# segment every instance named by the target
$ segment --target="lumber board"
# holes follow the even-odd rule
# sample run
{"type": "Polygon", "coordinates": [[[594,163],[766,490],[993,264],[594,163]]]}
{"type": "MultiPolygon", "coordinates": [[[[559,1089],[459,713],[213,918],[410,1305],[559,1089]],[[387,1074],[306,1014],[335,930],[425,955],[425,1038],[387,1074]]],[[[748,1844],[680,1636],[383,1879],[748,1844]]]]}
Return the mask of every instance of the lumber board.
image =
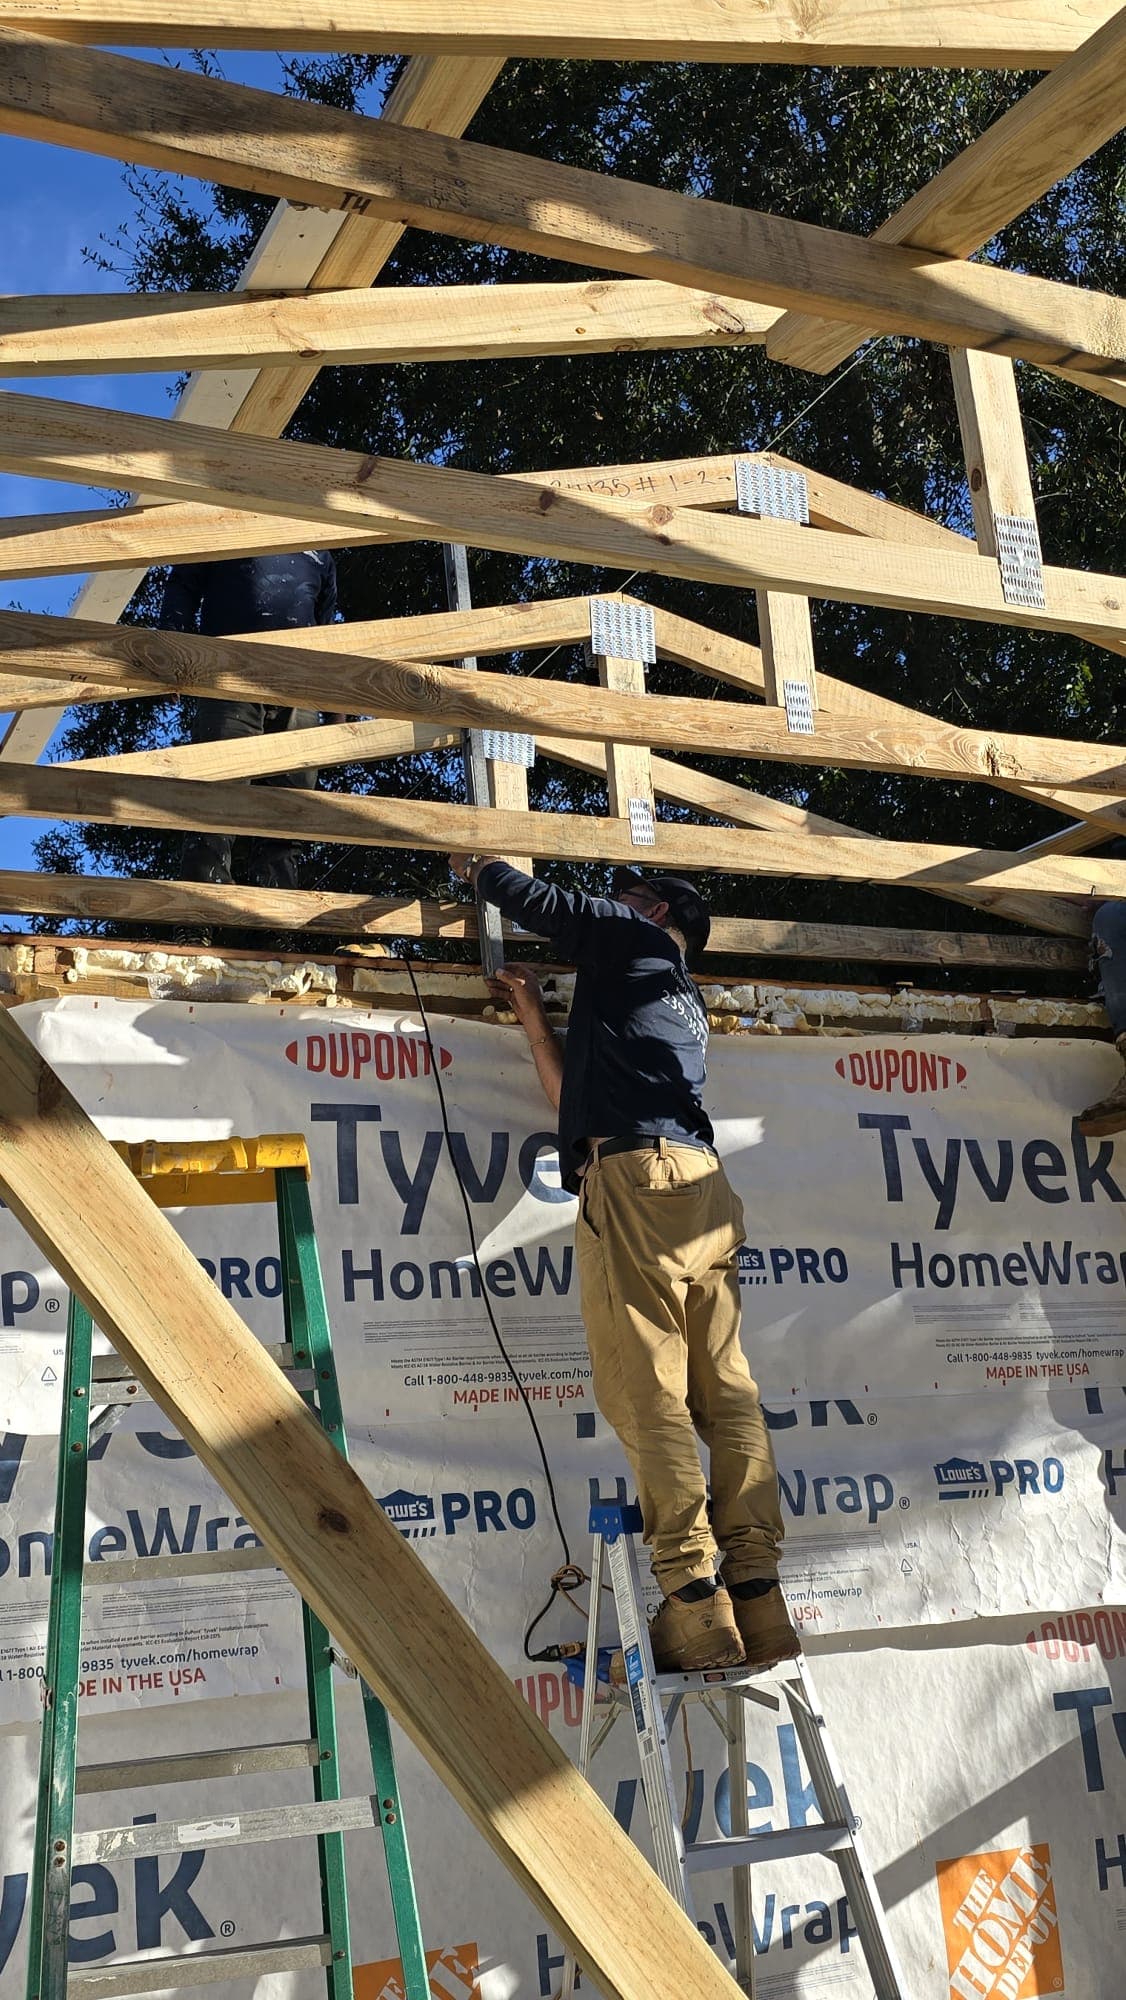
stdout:
{"type": "MultiPolygon", "coordinates": [[[[454,55],[417,55],[408,62],[381,114],[380,124],[460,137],[503,67],[504,55],[473,56],[461,51],[454,55]]],[[[309,277],[311,289],[328,291],[373,285],[404,233],[405,223],[396,217],[370,218],[360,213],[345,212],[339,231],[309,277]]],[[[280,436],[320,370],[315,357],[285,368],[259,371],[229,425],[232,432],[280,436]]]]}
{"type": "MultiPolygon", "coordinates": [[[[240,288],[255,289],[300,283],[317,290],[372,285],[402,234],[402,226],[390,221],[371,222],[346,214],[292,209],[279,202],[252,250],[239,280],[240,288]]],[[[175,417],[218,428],[280,436],[316,375],[316,362],[302,362],[261,372],[208,372],[190,378],[177,402],[175,417]]],[[[414,125],[436,132],[462,133],[502,67],[500,58],[423,56],[408,60],[382,112],[384,123],[414,125]]],[[[71,608],[79,615],[113,623],[141,583],[151,557],[142,549],[143,566],[117,575],[88,574],[71,608]]],[[[0,755],[29,761],[41,755],[61,714],[58,709],[12,715],[0,739],[0,755]]]]}
{"type": "MultiPolygon", "coordinates": [[[[653,788],[657,796],[690,807],[731,824],[802,836],[841,836],[879,843],[881,836],[867,834],[854,827],[671,760],[653,756],[651,763],[653,788]]],[[[1066,936],[1086,935],[1087,921],[1070,902],[1041,893],[1033,898],[1018,892],[968,890],[956,887],[941,887],[928,893],[1066,936]]],[[[542,735],[536,743],[541,754],[574,767],[598,773],[606,768],[606,754],[600,745],[542,735]]],[[[878,857],[873,855],[874,875],[878,857]]]]}
{"type": "Polygon", "coordinates": [[[208,1279],[194,1256],[6,1010],[0,1020],[0,1185],[13,1212],[256,1531],[557,1934],[570,1940],[582,1966],[609,1997],[646,2000],[664,1986],[725,2000],[736,1990],[714,1954],[398,1532],[255,1337],[208,1279]]]}
{"type": "Polygon", "coordinates": [[[417,724],[374,721],[353,721],[271,733],[228,741],[205,741],[68,762],[63,768],[189,778],[201,781],[250,779],[308,768],[324,769],[355,761],[371,762],[441,748],[455,748],[461,740],[459,731],[431,729],[417,724]]]}
{"type": "MultiPolygon", "coordinates": [[[[661,609],[655,613],[659,653],[728,683],[765,695],[765,673],[759,648],[661,609]]],[[[944,726],[937,719],[819,670],[818,687],[823,707],[841,717],[870,718],[894,732],[902,726],[923,731],[944,726]]],[[[1001,789],[1057,811],[1099,821],[1105,825],[1086,845],[1096,845],[1107,837],[1106,824],[1120,831],[1119,815],[1100,793],[1069,786],[1042,787],[999,775],[992,781],[1001,789]]]]}
{"type": "MultiPolygon", "coordinates": [[[[43,874],[32,871],[0,871],[0,907],[5,913],[142,924],[205,925],[310,931],[314,950],[318,935],[474,939],[477,935],[476,906],[315,891],[282,891],[148,879],[43,874]]],[[[992,967],[1016,973],[1079,971],[1086,969],[1086,946],[1077,940],[1001,934],[820,924],[712,916],[711,949],[716,953],[992,967]]]]}
{"type": "MultiPolygon", "coordinates": [[[[875,232],[875,239],[966,259],[1126,125],[1126,9],[1119,7],[1072,55],[991,126],[875,232]]],[[[787,314],[767,336],[770,357],[819,373],[828,373],[856,349],[876,325],[827,326],[804,314],[787,314]]]]}
{"type": "Polygon", "coordinates": [[[825,713],[814,737],[793,737],[780,710],[690,697],[619,694],[575,682],[562,683],[484,671],[473,676],[436,664],[342,655],[320,656],[310,649],[160,632],[140,627],[101,627],[90,622],[5,611],[0,614],[0,666],[56,679],[71,669],[84,680],[133,683],[139,670],[172,692],[327,709],[332,700],[346,712],[465,728],[553,728],[555,733],[719,756],[743,755],[785,762],[853,767],[993,782],[1006,778],[1044,787],[1072,783],[1107,796],[1107,820],[1117,822],[1116,800],[1126,789],[1126,747],[973,730],[906,713],[889,724],[866,717],[825,713]]]}
{"type": "Polygon", "coordinates": [[[476,909],[461,902],[444,903],[319,890],[288,891],[140,877],[85,876],[24,871],[0,871],[0,907],[7,914],[43,915],[65,919],[150,924],[250,927],[281,930],[307,929],[316,936],[476,938],[476,909]]]}
{"type": "MultiPolygon", "coordinates": [[[[0,520],[0,580],[136,566],[140,558],[163,562],[221,559],[232,554],[259,554],[310,547],[358,546],[398,538],[395,531],[251,512],[247,509],[172,501],[157,505],[61,512],[0,520]]],[[[730,509],[735,499],[732,459],[707,458],[646,464],[614,465],[501,476],[614,500],[707,509],[730,509]]],[[[878,539],[964,553],[968,539],[912,510],[873,496],[773,453],[750,455],[807,476],[811,525],[878,539]]]]}
{"type": "MultiPolygon", "coordinates": [[[[622,0],[610,13],[595,0],[573,0],[565,12],[543,0],[340,0],[161,0],[159,33],[162,47],[513,55],[577,58],[1024,68],[1050,68],[1108,15],[1114,0],[1074,0],[1066,9],[1045,0],[992,0],[988,7],[955,0],[824,0],[813,9],[801,0],[728,0],[721,10],[703,0],[622,0]]],[[[153,37],[151,0],[2,0],[0,20],[74,41],[148,47],[153,37]]]]}
{"type": "MultiPolygon", "coordinates": [[[[195,743],[79,762],[69,768],[154,776],[177,776],[207,781],[247,779],[299,768],[328,768],[334,763],[382,758],[459,745],[461,734],[412,724],[366,723],[327,726],[226,743],[195,743]]],[[[619,797],[657,795],[742,825],[799,833],[866,837],[850,826],[651,754],[646,748],[633,753],[644,759],[645,791],[624,789],[619,797]]],[[[1066,934],[1078,929],[1074,909],[1061,899],[953,890],[940,892],[952,899],[1066,934]]],[[[608,778],[613,767],[602,744],[537,736],[537,752],[569,765],[608,778]]],[[[489,763],[491,804],[502,809],[527,809],[527,776],[522,767],[489,763]]],[[[623,807],[611,787],[611,810],[625,812],[623,807]]],[[[630,754],[618,747],[617,758],[630,754]]]]}
{"type": "Polygon", "coordinates": [[[1090,572],[1045,568],[1046,610],[1005,602],[998,566],[966,544],[965,551],[878,542],[851,533],[811,532],[790,523],[614,500],[601,494],[562,492],[523,477],[508,479],[286,441],[223,437],[200,427],[6,391],[0,394],[0,469],[36,477],[95,480],[213,504],[253,505],[283,515],[396,526],[425,538],[696,579],[742,589],[752,587],[1037,629],[1068,631],[1114,648],[1126,641],[1126,587],[1121,579],[1090,572]]]}
{"type": "MultiPolygon", "coordinates": [[[[528,849],[539,857],[618,863],[637,861],[628,826],[615,819],[537,812],[512,812],[450,804],[187,780],[88,773],[76,767],[0,765],[0,811],[77,823],[130,824],[168,831],[199,830],[351,845],[503,854],[528,849]]],[[[846,881],[875,881],[925,889],[955,887],[984,891],[1020,891],[1087,902],[1092,896],[1126,897],[1126,862],[1049,855],[1029,862],[1012,853],[893,840],[795,836],[660,822],[646,862],[661,867],[846,881]]]]}
{"type": "Polygon", "coordinates": [[[567,355],[683,347],[761,345],[776,312],[737,298],[637,279],[550,284],[357,288],[339,291],[48,295],[0,298],[0,377],[230,368],[271,368],[314,359],[320,366],[567,355]]]}
{"type": "Polygon", "coordinates": [[[985,556],[998,556],[995,516],[1016,516],[1036,523],[1036,511],[1013,363],[1004,357],[950,350],[951,368],[978,548],[985,556]]]}
{"type": "Polygon", "coordinates": [[[876,330],[989,349],[1082,372],[1119,371],[1126,360],[1126,304],[1102,294],[925,252],[591,173],[375,120],[0,27],[0,130],[264,193],[553,257],[855,321],[858,314],[876,330]]]}

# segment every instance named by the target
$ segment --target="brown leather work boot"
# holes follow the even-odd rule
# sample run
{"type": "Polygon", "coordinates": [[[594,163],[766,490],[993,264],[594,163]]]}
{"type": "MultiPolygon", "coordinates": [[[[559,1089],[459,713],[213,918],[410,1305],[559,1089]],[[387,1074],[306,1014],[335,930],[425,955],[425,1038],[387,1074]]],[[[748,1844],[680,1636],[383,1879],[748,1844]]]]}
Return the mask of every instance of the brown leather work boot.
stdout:
{"type": "MultiPolygon", "coordinates": [[[[1087,1136],[1107,1136],[1126,1130],[1126,1068],[1123,1075],[1105,1097],[1082,1112],[1077,1121],[1080,1132],[1087,1136]]],[[[1116,1036],[1115,1047],[1126,1064],[1126,1033],[1116,1036]]]]}
{"type": "Polygon", "coordinates": [[[764,1670],[784,1660],[796,1657],[802,1652],[800,1639],[791,1622],[780,1586],[776,1580],[753,1579],[730,1586],[730,1594],[737,1629],[744,1648],[746,1663],[749,1668],[764,1670]]]}
{"type": "Polygon", "coordinates": [[[738,1666],[743,1661],[743,1651],[730,1597],[726,1588],[719,1586],[712,1594],[687,1602],[675,1595],[667,1597],[650,1624],[650,1636],[657,1672],[690,1672],[738,1666]]]}

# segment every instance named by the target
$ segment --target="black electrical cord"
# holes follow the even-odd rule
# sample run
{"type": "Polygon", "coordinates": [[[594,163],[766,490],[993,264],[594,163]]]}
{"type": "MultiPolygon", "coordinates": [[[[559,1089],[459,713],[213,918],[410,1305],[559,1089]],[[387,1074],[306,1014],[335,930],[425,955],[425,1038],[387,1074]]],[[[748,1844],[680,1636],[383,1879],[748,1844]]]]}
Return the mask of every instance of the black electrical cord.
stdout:
{"type": "Polygon", "coordinates": [[[578,1649],[553,1645],[534,1653],[530,1648],[531,1637],[558,1597],[588,1581],[585,1572],[573,1561],[568,1538],[561,1516],[554,1479],[540,1427],[522,1381],[506,1347],[484,1278],[470,1202],[454,1151],[445,1094],[426,1008],[410,958],[403,958],[422,1023],[439,1104],[447,1154],[461,1198],[471,1252],[488,1320],[498,1350],[518,1392],[534,1435],[545,1478],[552,1514],[564,1556],[563,1565],[552,1575],[548,1600],[527,1626],[523,1642],[524,1656],[531,1661],[552,1661],[571,1656],[578,1649]]]}

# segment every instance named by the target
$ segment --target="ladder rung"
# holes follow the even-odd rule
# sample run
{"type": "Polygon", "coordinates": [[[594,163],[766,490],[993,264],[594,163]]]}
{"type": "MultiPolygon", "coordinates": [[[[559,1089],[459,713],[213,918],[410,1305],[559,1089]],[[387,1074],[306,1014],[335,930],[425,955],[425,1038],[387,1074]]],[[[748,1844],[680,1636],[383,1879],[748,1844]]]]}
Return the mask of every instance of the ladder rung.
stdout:
{"type": "Polygon", "coordinates": [[[698,1873],[814,1854],[826,1854],[853,1847],[851,1830],[840,1824],[818,1824],[801,1828],[793,1828],[689,1843],[685,1850],[685,1866],[689,1872],[698,1873]]]}
{"type": "Polygon", "coordinates": [[[69,1971],[66,1991],[83,1995],[85,2000],[106,2000],[113,1995],[159,1991],[258,1976],[268,1972],[298,1970],[330,1964],[333,1956],[331,1940],[325,1935],[276,1943],[193,1954],[159,1954],[69,1971]]]}
{"type": "Polygon", "coordinates": [[[166,1757],[79,1766],[76,1772],[77,1793],[98,1793],[137,1786],[227,1778],[257,1772],[301,1768],[318,1764],[319,1750],[314,1738],[201,1753],[184,1753],[166,1757]]]}
{"type": "Polygon", "coordinates": [[[373,1798],[367,1796],[341,1800],[299,1804],[231,1814],[217,1814],[195,1821],[152,1823],[98,1829],[74,1836],[73,1862],[80,1864],[181,1851],[185,1846],[227,1846],[258,1843],[299,1835],[316,1835],[368,1828],[380,1822],[373,1798]]]}
{"type": "MultiPolygon", "coordinates": [[[[91,1401],[94,1406],[116,1403],[134,1403],[153,1399],[124,1359],[115,1352],[92,1357],[91,1401]]],[[[265,1352],[288,1375],[296,1387],[307,1390],[315,1386],[315,1373],[309,1368],[296,1369],[292,1343],[266,1345],[265,1352]]]]}
{"type": "Polygon", "coordinates": [[[276,1559],[263,1547],[250,1546],[242,1549],[205,1551],[132,1558],[109,1557],[83,1566],[83,1581],[85,1586],[100,1584],[114,1586],[148,1582],[160,1576],[186,1577],[236,1571],[279,1568],[276,1559]]]}

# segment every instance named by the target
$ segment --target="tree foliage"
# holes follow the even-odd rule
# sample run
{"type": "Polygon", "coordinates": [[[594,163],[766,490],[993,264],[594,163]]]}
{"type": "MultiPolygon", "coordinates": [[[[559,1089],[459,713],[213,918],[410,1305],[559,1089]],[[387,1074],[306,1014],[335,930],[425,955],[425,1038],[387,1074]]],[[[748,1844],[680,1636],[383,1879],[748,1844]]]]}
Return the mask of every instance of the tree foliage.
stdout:
{"type": "MultiPolygon", "coordinates": [[[[949,369],[943,350],[908,340],[872,342],[826,381],[771,363],[761,350],[692,351],[323,370],[291,424],[292,437],[489,472],[781,448],[796,459],[966,530],[971,526],[949,369]]],[[[520,61],[508,64],[470,129],[470,138],[586,168],[867,234],[1025,90],[1030,79],[1002,73],[520,61]]],[[[815,603],[817,656],[827,671],[955,723],[1097,738],[1117,734],[1117,673],[1112,657],[1078,640],[891,611],[815,603]]],[[[1017,364],[1046,561],[1113,572],[1121,567],[1126,412],[1033,368],[1017,364]]],[[[709,770],[883,836],[1016,847],[1055,828],[1056,817],[987,787],[730,760],[709,770]]],[[[254,196],[135,174],[127,181],[134,212],[119,245],[129,285],[145,291],[231,287],[271,207],[254,196]]],[[[1119,139],[1050,193],[982,253],[1008,266],[1114,293],[1126,290],[1126,245],[1121,227],[1126,141],[1119,139]]],[[[713,907],[724,912],[859,922],[988,927],[986,919],[904,889],[740,877],[712,883],[713,907]]],[[[340,553],[341,602],[349,619],[428,612],[445,605],[439,548],[417,544],[340,553]]],[[[378,282],[396,286],[557,280],[579,274],[541,258],[408,231],[378,282]]],[[[38,846],[43,866],[174,874],[176,846],[163,834],[93,826],[50,833],[38,846]]],[[[622,587],[621,572],[472,551],[471,581],[478,604],[622,587]]],[[[434,894],[448,887],[440,856],[309,848],[306,884],[434,894]]],[[[77,710],[60,754],[73,758],[165,741],[179,732],[173,705],[142,703],[77,710]]],[[[369,58],[290,61],[282,79],[288,92],[337,105],[376,108],[395,71],[369,58]]],[[[458,759],[421,757],[335,771],[321,781],[346,790],[455,799],[462,795],[458,759]]],[[[739,636],[756,637],[754,594],[635,575],[630,591],[739,636]]],[[[540,760],[531,782],[534,805],[604,810],[603,788],[540,760]]],[[[512,664],[565,680],[585,672],[578,649],[512,664]]],[[[655,690],[686,691],[690,676],[663,665],[651,678],[655,690]]],[[[127,615],[151,619],[157,578],[151,577],[127,615]]]]}

